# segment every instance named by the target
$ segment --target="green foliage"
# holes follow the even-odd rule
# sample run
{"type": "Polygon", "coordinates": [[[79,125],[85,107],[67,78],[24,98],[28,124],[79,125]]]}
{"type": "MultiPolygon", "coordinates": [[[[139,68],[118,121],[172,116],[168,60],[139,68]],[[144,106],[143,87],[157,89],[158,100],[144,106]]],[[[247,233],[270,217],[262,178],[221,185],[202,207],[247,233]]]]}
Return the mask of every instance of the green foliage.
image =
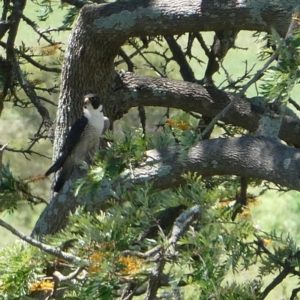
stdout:
{"type": "Polygon", "coordinates": [[[270,37],[271,43],[276,49],[279,58],[278,62],[276,66],[272,66],[266,70],[265,74],[262,79],[261,90],[262,95],[266,98],[266,101],[271,102],[275,101],[279,99],[281,103],[285,103],[289,100],[291,92],[294,88],[295,84],[299,81],[300,49],[300,31],[298,30],[291,36],[285,40],[281,39],[277,32],[274,29],[270,37]]]}
{"type": "Polygon", "coordinates": [[[84,193],[88,192],[90,193],[97,188],[102,179],[107,178],[112,181],[116,178],[126,169],[132,169],[140,164],[145,158],[144,154],[146,150],[153,149],[160,149],[171,146],[179,145],[179,155],[183,158],[186,154],[188,149],[194,145],[198,140],[197,131],[186,121],[177,121],[174,119],[171,124],[169,123],[170,126],[165,126],[164,129],[155,135],[143,136],[142,131],[140,130],[133,131],[135,130],[125,126],[122,130],[122,134],[114,134],[110,132],[107,132],[104,137],[109,143],[109,147],[101,149],[96,156],[94,164],[86,177],[78,180],[75,195],[78,195],[79,191],[84,193]]]}
{"type": "Polygon", "coordinates": [[[63,21],[63,27],[67,27],[72,26],[77,16],[78,16],[79,10],[77,7],[72,7],[68,8],[67,12],[64,16],[63,21]]]}
{"type": "Polygon", "coordinates": [[[105,177],[110,178],[111,181],[118,176],[124,169],[129,167],[133,168],[137,164],[143,159],[143,154],[147,149],[147,145],[149,141],[149,138],[144,138],[140,131],[134,133],[129,127],[124,127],[122,131],[124,135],[115,135],[111,132],[107,132],[104,138],[109,141],[109,147],[105,149],[101,149],[97,155],[95,163],[86,177],[77,181],[78,185],[75,194],[77,195],[80,191],[84,193],[91,190],[95,190],[101,180],[105,177]]]}
{"type": "MultiPolygon", "coordinates": [[[[67,276],[80,265],[84,269],[79,275],[57,284],[66,291],[60,298],[69,299],[116,299],[128,282],[144,289],[153,269],[160,263],[164,263],[163,274],[167,279],[167,287],[159,289],[159,293],[175,287],[196,287],[198,292],[191,297],[201,299],[259,299],[263,291],[262,283],[268,275],[283,271],[298,277],[299,263],[298,245],[291,236],[281,234],[260,232],[253,224],[251,218],[240,213],[236,219],[232,221],[232,213],[240,184],[239,179],[233,176],[218,176],[203,179],[196,174],[184,174],[185,183],[175,189],[159,192],[153,190],[150,183],[128,191],[117,189],[113,192],[116,197],[107,201],[105,210],[88,213],[84,207],[78,208],[70,217],[66,228],[55,235],[43,238],[45,243],[81,258],[81,263],[72,263],[46,254],[42,251],[24,244],[19,244],[3,249],[0,253],[0,285],[1,297],[5,299],[21,298],[32,294],[33,286],[39,291],[38,285],[33,285],[41,278],[50,278],[52,284],[55,270],[67,276]],[[201,214],[192,220],[186,219],[187,226],[177,243],[170,245],[169,239],[175,224],[180,223],[176,218],[195,205],[201,206],[201,214]],[[240,284],[226,281],[226,276],[231,270],[236,273],[249,270],[253,266],[259,266],[259,279],[250,276],[240,284]],[[155,254],[140,258],[139,254],[146,254],[152,251],[155,254]],[[222,205],[224,199],[233,200],[225,206],[222,205]],[[161,222],[164,218],[169,220],[165,223],[161,222]]],[[[189,119],[187,114],[178,115],[172,119],[168,119],[163,129],[152,136],[143,137],[140,131],[134,132],[128,127],[124,128],[122,137],[107,133],[106,138],[111,146],[99,152],[95,163],[86,177],[78,181],[77,193],[95,193],[102,179],[116,180],[123,171],[137,166],[144,161],[144,154],[147,149],[178,146],[180,156],[184,158],[188,149],[198,141],[199,134],[195,120],[189,119]]],[[[286,102],[294,86],[298,82],[299,48],[299,32],[287,41],[282,41],[275,32],[271,38],[280,57],[279,63],[267,70],[263,78],[262,93],[270,103],[281,95],[281,101],[286,102]]],[[[25,200],[31,203],[32,199],[27,182],[15,179],[8,165],[2,167],[0,178],[0,211],[15,209],[18,201],[25,200]]],[[[53,1],[43,0],[40,4],[40,21],[47,21],[54,11],[53,1]]],[[[63,19],[63,28],[72,25],[79,11],[77,7],[68,7],[63,19]]],[[[225,137],[244,134],[244,130],[233,126],[224,126],[225,137]]],[[[18,47],[19,53],[27,53],[32,48],[23,43],[18,47]]],[[[249,179],[249,185],[258,186],[262,181],[249,179]]],[[[24,71],[23,76],[28,79],[32,71],[24,71]]],[[[4,81],[4,75],[0,72],[0,86],[4,81]]],[[[139,47],[137,40],[131,40],[134,46],[139,47]]]]}
{"type": "Polygon", "coordinates": [[[54,12],[52,11],[54,11],[52,6],[53,6],[52,2],[48,0],[43,0],[40,2],[36,2],[36,3],[39,7],[38,14],[39,12],[38,19],[40,21],[45,21],[50,17],[48,16],[54,12]]]}
{"type": "Polygon", "coordinates": [[[15,210],[19,201],[28,201],[28,203],[33,202],[33,198],[31,194],[30,188],[27,182],[19,179],[16,179],[11,172],[9,164],[7,164],[2,166],[0,170],[0,212],[7,210],[11,212],[15,210]]]}
{"type": "MultiPolygon", "coordinates": [[[[86,212],[84,208],[78,208],[70,217],[66,228],[55,235],[43,238],[45,243],[61,249],[81,258],[80,266],[84,266],[85,272],[70,282],[60,282],[59,287],[65,289],[63,299],[108,299],[117,298],[118,292],[123,289],[128,281],[134,282],[137,286],[143,286],[156,262],[151,255],[142,259],[134,253],[149,253],[159,246],[164,250],[168,262],[165,266],[165,273],[169,279],[170,286],[184,286],[188,288],[196,287],[199,292],[193,296],[199,299],[259,299],[262,292],[262,282],[266,275],[272,274],[281,268],[289,260],[291,271],[299,267],[298,250],[297,246],[291,237],[277,236],[275,232],[267,235],[254,228],[250,217],[239,216],[233,223],[231,205],[220,205],[223,198],[231,195],[229,178],[223,177],[216,186],[207,188],[207,184],[197,174],[184,174],[186,183],[174,190],[161,192],[155,191],[148,185],[123,193],[119,191],[118,202],[114,200],[109,201],[107,211],[86,212]],[[195,204],[201,206],[201,213],[189,226],[175,245],[176,250],[173,255],[167,255],[170,245],[168,241],[176,217],[195,204]],[[259,278],[250,278],[242,283],[226,282],[226,275],[231,270],[238,273],[242,270],[246,270],[259,263],[259,278]],[[170,226],[161,225],[156,227],[165,210],[182,204],[185,208],[177,213],[170,226]],[[273,242],[273,246],[266,246],[267,239],[273,242]],[[157,228],[148,235],[153,226],[157,228]]],[[[5,270],[0,277],[1,287],[6,299],[28,295],[32,290],[37,278],[51,277],[52,272],[56,270],[66,275],[72,272],[78,265],[57,259],[27,245],[16,244],[12,247],[4,249],[0,255],[2,259],[8,254],[9,260],[0,259],[0,270],[5,270]],[[17,281],[19,290],[12,288],[17,281]],[[51,272],[50,266],[56,266],[51,272]]],[[[169,288],[164,287],[164,293],[169,288]]]]}
{"type": "MultiPolygon", "coordinates": [[[[283,268],[289,273],[295,275],[295,269],[299,268],[298,247],[291,237],[277,236],[275,232],[269,234],[262,232],[255,228],[250,216],[241,212],[233,222],[232,218],[236,196],[239,185],[239,178],[228,176],[222,176],[204,179],[196,174],[188,173],[183,175],[185,183],[177,188],[166,191],[156,191],[148,184],[124,191],[118,187],[114,192],[114,198],[105,203],[105,211],[88,212],[82,206],[69,216],[67,227],[55,235],[44,237],[44,243],[69,253],[81,259],[79,263],[71,263],[54,257],[26,245],[16,245],[1,252],[0,259],[0,269],[7,270],[0,275],[1,288],[6,299],[31,295],[50,285],[50,289],[54,289],[53,279],[55,270],[67,276],[80,266],[84,270],[79,276],[60,282],[56,288],[64,289],[62,299],[116,299],[129,282],[142,289],[147,282],[152,271],[159,263],[163,263],[162,273],[167,279],[167,286],[157,292],[167,293],[171,288],[184,286],[183,293],[192,287],[197,289],[192,296],[201,299],[264,299],[262,283],[267,276],[283,268]],[[188,217],[184,222],[190,223],[175,244],[170,244],[170,238],[174,231],[175,225],[180,226],[179,215],[182,219],[185,212],[196,205],[200,206],[200,214],[192,219],[188,217]],[[241,283],[227,282],[226,275],[232,270],[235,274],[259,265],[258,276],[248,278],[241,283]],[[19,289],[12,289],[17,281],[19,289]],[[8,252],[9,260],[2,259],[8,252]]],[[[144,152],[151,147],[161,145],[165,138],[171,145],[177,145],[185,150],[194,145],[196,133],[192,126],[187,123],[180,129],[176,120],[160,133],[161,140],[151,137],[143,138],[141,132],[135,132],[128,127],[124,128],[121,137],[108,132],[105,137],[111,145],[97,154],[97,162],[82,183],[80,192],[96,193],[99,183],[106,177],[113,181],[126,168],[136,166],[144,160],[144,152]]],[[[13,188],[15,182],[8,166],[3,169],[2,178],[6,178],[2,186],[13,188]]]]}
{"type": "Polygon", "coordinates": [[[38,250],[27,244],[21,242],[7,247],[0,250],[0,294],[3,298],[0,295],[0,299],[19,299],[23,296],[29,293],[28,286],[37,279],[36,275],[42,271],[41,266],[43,262],[42,258],[37,256],[38,250]]]}

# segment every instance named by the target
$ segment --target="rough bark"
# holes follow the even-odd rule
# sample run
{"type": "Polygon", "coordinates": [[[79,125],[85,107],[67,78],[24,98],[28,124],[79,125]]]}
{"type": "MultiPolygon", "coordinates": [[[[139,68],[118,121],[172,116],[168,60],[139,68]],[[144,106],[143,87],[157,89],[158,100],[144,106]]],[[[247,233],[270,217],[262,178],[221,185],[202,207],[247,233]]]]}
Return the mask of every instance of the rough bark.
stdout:
{"type": "MultiPolygon", "coordinates": [[[[142,76],[128,72],[120,72],[115,79],[114,90],[111,92],[109,100],[111,104],[116,107],[115,111],[115,115],[119,117],[128,112],[130,108],[138,106],[149,106],[170,107],[199,113],[208,117],[213,117],[225,108],[233,98],[234,94],[229,93],[219,90],[213,86],[204,86],[194,83],[164,78],[158,78],[142,76]]],[[[232,108],[221,120],[227,124],[238,126],[253,132],[257,130],[259,121],[265,110],[264,99],[259,97],[248,98],[244,97],[239,99],[232,108]]],[[[283,118],[282,126],[279,135],[280,139],[296,147],[300,147],[300,142],[299,138],[300,130],[300,119],[292,111],[288,110],[283,118]]]]}
{"type": "Polygon", "coordinates": [[[85,194],[74,197],[70,188],[71,179],[60,194],[56,195],[41,215],[32,234],[38,236],[55,232],[66,225],[68,214],[73,211],[79,205],[86,205],[88,210],[96,210],[104,207],[106,198],[114,198],[118,201],[122,201],[121,195],[116,195],[112,192],[120,185],[124,191],[131,189],[137,185],[141,185],[152,181],[154,190],[161,190],[174,187],[184,182],[182,174],[186,172],[196,172],[200,175],[210,176],[215,175],[224,175],[228,174],[263,179],[300,191],[300,150],[282,144],[275,140],[262,137],[247,136],[237,138],[204,140],[200,142],[189,150],[185,155],[179,155],[176,148],[159,149],[147,151],[145,157],[145,161],[134,169],[124,171],[116,181],[105,180],[99,184],[99,188],[94,196],[85,194]]]}
{"type": "MultiPolygon", "coordinates": [[[[270,26],[274,26],[280,34],[284,35],[288,27],[290,19],[289,14],[290,10],[271,1],[264,1],[264,5],[251,1],[230,1],[226,4],[221,1],[191,1],[185,0],[171,1],[139,1],[120,1],[103,5],[85,5],[82,9],[72,31],[66,52],[64,66],[62,72],[62,84],[56,124],[56,137],[54,145],[54,157],[56,157],[62,145],[64,137],[71,123],[81,114],[82,104],[82,96],[89,92],[95,92],[106,98],[113,84],[113,78],[114,70],[113,61],[118,52],[119,47],[130,37],[148,35],[152,36],[159,35],[170,35],[190,32],[211,30],[215,31],[222,30],[226,27],[238,30],[246,30],[269,31],[270,26]]],[[[116,119],[116,106],[106,102],[106,115],[112,120],[116,119]]],[[[289,1],[285,6],[292,8],[294,1],[289,1]]]]}
{"type": "MultiPolygon", "coordinates": [[[[57,117],[54,155],[56,159],[69,126],[82,113],[82,96],[87,93],[97,93],[105,98],[105,113],[113,121],[121,117],[130,107],[151,105],[168,106],[199,112],[209,117],[215,116],[230,100],[230,95],[219,91],[214,88],[205,88],[200,85],[150,78],[137,77],[131,74],[116,76],[113,63],[120,47],[129,37],[182,34],[186,32],[230,30],[246,30],[269,31],[272,25],[282,36],[286,32],[290,22],[290,12],[296,1],[291,0],[283,3],[279,1],[261,1],[257,0],[247,1],[214,1],[208,0],[196,1],[182,0],[170,1],[166,0],[158,1],[137,0],[133,1],[122,1],[101,5],[86,5],[82,8],[71,34],[62,71],[62,84],[57,117]]],[[[256,177],[278,183],[299,190],[299,150],[267,140],[250,137],[236,139],[203,141],[190,150],[183,162],[177,159],[175,150],[149,152],[149,157],[157,157],[158,161],[136,169],[130,178],[120,176],[120,181],[126,185],[143,183],[147,180],[155,180],[155,188],[162,189],[182,183],[181,173],[189,171],[207,175],[224,174],[234,174],[239,176],[256,177]]],[[[79,204],[86,204],[90,207],[94,207],[94,201],[86,195],[75,199],[67,183],[61,194],[55,196],[40,217],[33,232],[34,236],[55,232],[65,225],[67,216],[79,204]]],[[[224,116],[223,121],[246,128],[250,131],[256,130],[261,111],[261,105],[257,107],[244,99],[240,99],[229,113],[224,116]]],[[[298,146],[299,120],[287,116],[282,127],[280,137],[289,143],[298,146]]],[[[111,196],[110,181],[99,189],[98,199],[105,199],[111,196]]],[[[80,175],[74,173],[74,179],[80,175]]]]}

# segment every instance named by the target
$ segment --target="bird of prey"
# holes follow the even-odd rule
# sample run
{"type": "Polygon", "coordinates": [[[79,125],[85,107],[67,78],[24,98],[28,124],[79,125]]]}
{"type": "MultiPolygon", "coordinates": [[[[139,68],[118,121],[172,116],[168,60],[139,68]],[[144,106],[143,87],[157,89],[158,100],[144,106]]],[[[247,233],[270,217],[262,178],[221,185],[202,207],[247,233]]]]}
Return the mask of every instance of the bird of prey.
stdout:
{"type": "Polygon", "coordinates": [[[44,175],[46,176],[61,169],[57,180],[54,187],[54,191],[57,192],[62,188],[64,184],[70,177],[75,168],[81,166],[85,162],[90,164],[93,160],[93,156],[99,148],[100,144],[100,137],[104,128],[105,118],[103,114],[103,104],[99,97],[95,94],[89,94],[84,97],[84,107],[82,116],[78,118],[72,126],[68,134],[64,144],[61,150],[60,156],[44,175]]]}

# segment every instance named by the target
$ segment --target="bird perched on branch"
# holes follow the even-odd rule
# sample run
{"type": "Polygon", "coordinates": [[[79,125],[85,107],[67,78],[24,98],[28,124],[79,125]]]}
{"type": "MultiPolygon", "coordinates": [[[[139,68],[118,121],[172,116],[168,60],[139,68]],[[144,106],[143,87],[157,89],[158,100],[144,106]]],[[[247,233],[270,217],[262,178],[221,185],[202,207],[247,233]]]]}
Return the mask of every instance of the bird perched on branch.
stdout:
{"type": "Polygon", "coordinates": [[[72,126],[68,134],[64,144],[61,150],[60,156],[45,174],[45,176],[58,171],[61,169],[57,180],[54,186],[54,191],[57,192],[62,188],[64,184],[70,177],[75,168],[81,166],[84,162],[89,164],[92,163],[94,155],[99,148],[100,142],[100,137],[103,131],[105,124],[105,118],[103,114],[103,105],[101,99],[95,94],[89,94],[84,97],[84,107],[82,116],[78,118],[72,126]]]}

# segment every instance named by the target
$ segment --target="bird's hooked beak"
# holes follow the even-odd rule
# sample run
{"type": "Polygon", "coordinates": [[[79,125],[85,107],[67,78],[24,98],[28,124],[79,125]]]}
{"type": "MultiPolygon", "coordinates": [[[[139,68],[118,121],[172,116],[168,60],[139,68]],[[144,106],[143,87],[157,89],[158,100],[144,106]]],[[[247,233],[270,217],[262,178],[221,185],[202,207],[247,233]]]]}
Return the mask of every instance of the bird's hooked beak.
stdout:
{"type": "Polygon", "coordinates": [[[85,99],[84,97],[84,107],[87,108],[87,105],[91,104],[91,103],[90,99],[86,97],[85,99]]]}
{"type": "MultiPolygon", "coordinates": [[[[84,100],[84,107],[86,110],[88,106],[91,105],[93,106],[91,98],[85,97],[84,100]]],[[[102,104],[98,106],[100,107],[98,108],[100,112],[103,112],[103,106],[102,104]]]]}

